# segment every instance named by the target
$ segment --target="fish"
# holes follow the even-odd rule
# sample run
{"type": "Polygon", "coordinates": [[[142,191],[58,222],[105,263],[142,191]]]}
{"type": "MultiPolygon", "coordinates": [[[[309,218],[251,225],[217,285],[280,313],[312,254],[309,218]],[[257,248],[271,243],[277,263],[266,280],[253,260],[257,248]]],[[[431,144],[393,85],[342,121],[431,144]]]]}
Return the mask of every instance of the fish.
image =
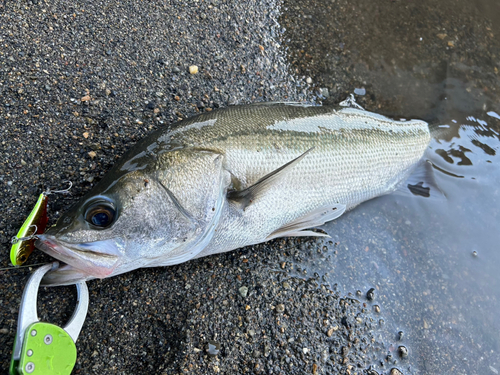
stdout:
{"type": "MultiPolygon", "coordinates": [[[[170,266],[198,258],[228,251],[282,237],[310,236],[325,237],[325,233],[311,230],[339,217],[345,212],[370,199],[399,190],[424,161],[423,157],[431,139],[430,126],[423,120],[396,120],[358,108],[334,106],[313,106],[294,103],[266,103],[262,104],[235,106],[204,113],[151,133],[132,147],[86,195],[61,216],[55,225],[39,236],[34,246],[65,264],[44,277],[43,285],[64,285],[97,278],[102,279],[145,267],[170,266]]],[[[426,190],[422,183],[434,184],[423,180],[415,188],[426,190]]]]}

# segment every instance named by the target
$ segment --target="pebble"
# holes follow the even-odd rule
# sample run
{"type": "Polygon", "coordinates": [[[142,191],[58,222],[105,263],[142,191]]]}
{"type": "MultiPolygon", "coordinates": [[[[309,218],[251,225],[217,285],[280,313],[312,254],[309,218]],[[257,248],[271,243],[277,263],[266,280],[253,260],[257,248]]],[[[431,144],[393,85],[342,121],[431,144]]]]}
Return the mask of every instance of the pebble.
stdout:
{"type": "Polygon", "coordinates": [[[354,90],[354,94],[361,96],[364,96],[366,93],[366,89],[364,88],[355,88],[354,90]]]}
{"type": "Polygon", "coordinates": [[[244,286],[243,286],[239,288],[239,292],[242,297],[245,298],[247,297],[248,291],[248,287],[244,286]]]}
{"type": "Polygon", "coordinates": [[[307,77],[306,79],[306,83],[308,84],[312,84],[313,81],[311,77],[307,77]]]}
{"type": "Polygon", "coordinates": [[[402,341],[404,337],[404,333],[403,331],[399,331],[398,334],[398,341],[402,341]]]}
{"type": "Polygon", "coordinates": [[[198,73],[198,66],[194,65],[193,65],[189,67],[189,73],[193,75],[198,73]]]}
{"type": "Polygon", "coordinates": [[[370,288],[372,289],[369,289],[366,295],[366,297],[368,300],[369,301],[373,301],[375,298],[375,288],[370,288]]]}
{"type": "Polygon", "coordinates": [[[285,308],[284,304],[278,304],[276,307],[276,312],[281,313],[283,313],[285,309],[285,308]]]}
{"type": "Polygon", "coordinates": [[[208,342],[208,346],[207,351],[210,356],[215,356],[219,354],[220,350],[220,343],[217,342],[213,340],[209,340],[208,342]]]}
{"type": "Polygon", "coordinates": [[[400,370],[396,368],[392,368],[390,372],[390,375],[403,375],[403,374],[400,370]]]}
{"type": "Polygon", "coordinates": [[[398,348],[398,352],[401,358],[405,358],[408,357],[408,349],[404,346],[399,346],[398,348]]]}

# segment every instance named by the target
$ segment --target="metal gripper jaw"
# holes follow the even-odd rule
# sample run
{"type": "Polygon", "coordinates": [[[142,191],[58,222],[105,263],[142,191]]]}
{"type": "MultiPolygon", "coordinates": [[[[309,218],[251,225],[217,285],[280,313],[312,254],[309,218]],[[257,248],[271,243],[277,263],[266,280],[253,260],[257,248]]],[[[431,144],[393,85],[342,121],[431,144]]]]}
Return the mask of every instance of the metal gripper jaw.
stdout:
{"type": "Polygon", "coordinates": [[[57,374],[70,374],[76,362],[76,348],[75,344],[86,317],[89,301],[89,294],[85,282],[76,283],[77,293],[77,303],[75,311],[66,326],[62,328],[52,324],[39,321],[37,313],[37,301],[39,286],[43,277],[47,272],[57,269],[59,263],[55,262],[38,268],[31,276],[24,290],[21,302],[16,336],[10,370],[10,375],[21,374],[38,374],[42,375],[57,374]]]}

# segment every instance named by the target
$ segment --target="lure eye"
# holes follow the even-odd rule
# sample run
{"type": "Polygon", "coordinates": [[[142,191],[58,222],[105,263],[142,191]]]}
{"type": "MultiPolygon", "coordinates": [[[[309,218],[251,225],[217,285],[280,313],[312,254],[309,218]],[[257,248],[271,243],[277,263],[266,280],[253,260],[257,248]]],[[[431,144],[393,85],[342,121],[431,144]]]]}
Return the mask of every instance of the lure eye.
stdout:
{"type": "Polygon", "coordinates": [[[93,205],[88,208],[85,214],[85,220],[89,223],[96,227],[103,228],[109,227],[113,223],[116,213],[115,209],[109,204],[104,203],[100,202],[93,205]]]}

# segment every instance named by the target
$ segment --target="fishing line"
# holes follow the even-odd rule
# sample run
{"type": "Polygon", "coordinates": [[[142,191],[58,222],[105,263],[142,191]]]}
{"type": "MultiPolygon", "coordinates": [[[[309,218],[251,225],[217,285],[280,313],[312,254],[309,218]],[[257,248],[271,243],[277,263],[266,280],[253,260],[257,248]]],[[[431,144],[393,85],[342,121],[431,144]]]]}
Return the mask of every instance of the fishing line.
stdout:
{"type": "Polygon", "coordinates": [[[17,269],[29,267],[32,267],[41,265],[45,265],[53,262],[48,262],[50,263],[40,263],[28,265],[17,266],[2,268],[0,268],[0,271],[14,269],[14,270],[17,269]]]}

